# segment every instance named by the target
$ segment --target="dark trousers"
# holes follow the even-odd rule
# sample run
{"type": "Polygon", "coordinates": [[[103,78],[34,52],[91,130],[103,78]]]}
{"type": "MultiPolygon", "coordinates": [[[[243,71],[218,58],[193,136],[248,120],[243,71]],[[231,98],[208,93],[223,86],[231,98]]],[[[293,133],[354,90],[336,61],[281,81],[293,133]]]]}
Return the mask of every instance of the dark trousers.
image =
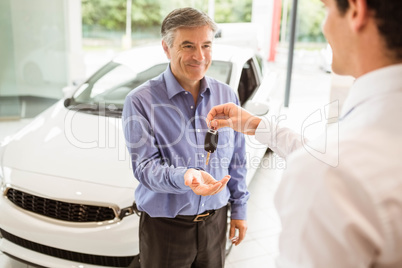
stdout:
{"type": "Polygon", "coordinates": [[[139,233],[140,243],[140,260],[141,268],[223,268],[225,260],[225,252],[227,225],[227,205],[215,212],[216,213],[204,221],[194,222],[190,216],[178,216],[175,218],[152,218],[146,212],[141,212],[139,233]]]}

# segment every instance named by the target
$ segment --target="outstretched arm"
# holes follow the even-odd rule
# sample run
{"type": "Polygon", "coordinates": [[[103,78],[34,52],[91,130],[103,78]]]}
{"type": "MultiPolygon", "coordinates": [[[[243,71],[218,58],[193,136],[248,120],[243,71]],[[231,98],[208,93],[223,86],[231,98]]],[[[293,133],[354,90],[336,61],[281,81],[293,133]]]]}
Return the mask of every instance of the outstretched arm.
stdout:
{"type": "Polygon", "coordinates": [[[225,103],[227,104],[218,105],[212,108],[208,114],[206,120],[208,125],[212,128],[217,129],[225,127],[229,127],[236,131],[249,135],[254,135],[257,140],[263,144],[267,145],[271,149],[280,156],[286,158],[289,154],[303,146],[307,141],[304,137],[290,129],[285,127],[280,127],[277,120],[269,120],[265,118],[263,119],[253,115],[244,109],[234,103],[225,103]]]}
{"type": "Polygon", "coordinates": [[[208,114],[206,120],[208,125],[212,128],[217,129],[225,127],[229,127],[239,132],[249,135],[254,135],[255,131],[259,124],[262,118],[253,115],[244,109],[234,103],[227,103],[225,104],[219,105],[212,108],[208,114]]]}

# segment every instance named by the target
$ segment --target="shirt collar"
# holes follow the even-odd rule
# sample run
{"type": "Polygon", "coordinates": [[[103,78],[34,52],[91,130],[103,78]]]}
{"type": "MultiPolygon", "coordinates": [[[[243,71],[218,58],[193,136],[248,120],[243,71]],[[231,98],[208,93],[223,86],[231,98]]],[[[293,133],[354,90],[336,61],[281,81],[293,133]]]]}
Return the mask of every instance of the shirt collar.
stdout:
{"type": "Polygon", "coordinates": [[[352,111],[355,107],[373,97],[376,95],[385,94],[395,91],[402,90],[401,82],[402,72],[402,64],[396,64],[373,71],[366,74],[356,79],[350,90],[350,91],[343,105],[341,115],[340,117],[344,117],[344,116],[352,111]]]}
{"type": "MultiPolygon", "coordinates": [[[[176,95],[182,92],[185,92],[186,90],[182,88],[182,87],[176,79],[172,72],[170,68],[170,63],[164,73],[164,77],[166,85],[168,97],[171,99],[176,95]]],[[[200,90],[199,95],[203,96],[205,92],[206,93],[210,94],[210,88],[207,79],[203,77],[200,82],[200,90]]]]}

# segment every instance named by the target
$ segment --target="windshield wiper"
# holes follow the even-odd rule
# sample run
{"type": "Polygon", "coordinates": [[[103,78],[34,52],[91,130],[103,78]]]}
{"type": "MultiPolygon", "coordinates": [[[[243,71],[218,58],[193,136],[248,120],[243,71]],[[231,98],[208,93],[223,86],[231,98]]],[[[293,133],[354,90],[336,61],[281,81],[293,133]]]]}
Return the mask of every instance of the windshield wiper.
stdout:
{"type": "Polygon", "coordinates": [[[117,117],[121,117],[123,108],[118,107],[114,104],[107,104],[109,105],[101,104],[96,104],[80,103],[75,105],[71,105],[67,108],[81,112],[100,115],[105,116],[117,117]]]}
{"type": "Polygon", "coordinates": [[[104,115],[106,116],[117,117],[121,117],[122,115],[122,110],[124,109],[120,108],[117,108],[117,107],[114,109],[104,109],[104,115]]]}

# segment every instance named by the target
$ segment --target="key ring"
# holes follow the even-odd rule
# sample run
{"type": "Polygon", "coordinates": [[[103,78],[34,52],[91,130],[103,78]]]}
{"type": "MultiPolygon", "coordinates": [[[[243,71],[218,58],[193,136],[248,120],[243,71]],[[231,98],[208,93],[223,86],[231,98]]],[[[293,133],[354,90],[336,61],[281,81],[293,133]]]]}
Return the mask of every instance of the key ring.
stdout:
{"type": "Polygon", "coordinates": [[[215,127],[212,127],[211,124],[212,121],[209,121],[208,126],[209,129],[216,131],[215,127]]]}

